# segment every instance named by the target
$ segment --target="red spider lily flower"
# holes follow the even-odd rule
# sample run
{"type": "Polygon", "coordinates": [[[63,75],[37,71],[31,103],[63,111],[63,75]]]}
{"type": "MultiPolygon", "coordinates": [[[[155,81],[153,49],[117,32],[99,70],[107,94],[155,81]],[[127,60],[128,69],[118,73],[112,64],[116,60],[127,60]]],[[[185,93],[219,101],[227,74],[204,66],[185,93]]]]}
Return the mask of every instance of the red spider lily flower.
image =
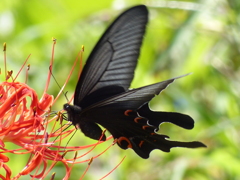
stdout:
{"type": "MultiPolygon", "coordinates": [[[[70,173],[73,167],[73,164],[87,162],[92,162],[92,159],[96,158],[105,152],[103,152],[89,159],[82,160],[80,159],[93,150],[100,142],[86,146],[65,147],[65,143],[62,147],[61,144],[62,140],[69,137],[72,132],[75,131],[75,127],[70,128],[69,130],[63,131],[66,127],[56,128],[56,123],[63,118],[62,113],[55,113],[54,117],[50,117],[52,104],[58,99],[46,93],[50,81],[51,71],[49,74],[44,92],[40,100],[34,89],[30,88],[26,83],[17,82],[16,78],[18,75],[14,78],[12,76],[14,71],[9,71],[5,74],[6,80],[0,83],[0,168],[4,169],[5,175],[0,174],[0,179],[6,180],[13,179],[18,179],[23,176],[29,175],[33,178],[39,178],[44,179],[54,167],[56,163],[61,162],[64,166],[66,171],[64,179],[68,179],[70,177],[70,173]],[[11,159],[7,155],[11,153],[14,155],[29,154],[29,158],[26,162],[26,164],[18,174],[13,177],[11,169],[7,164],[11,159]],[[75,155],[75,157],[70,159],[64,157],[67,152],[75,152],[87,148],[91,148],[88,152],[79,156],[75,155]],[[17,149],[7,149],[5,144],[8,142],[20,147],[17,149]],[[53,128],[49,132],[49,125],[53,128]]],[[[50,64],[50,72],[53,64],[53,59],[50,64]]],[[[4,53],[6,50],[6,46],[4,43],[4,53]]],[[[25,62],[20,71],[22,70],[26,62],[25,62]]],[[[53,174],[51,179],[53,179],[55,174],[53,174]]],[[[54,39],[54,47],[56,42],[54,39]]],[[[88,163],[89,166],[92,163],[88,163]]]]}

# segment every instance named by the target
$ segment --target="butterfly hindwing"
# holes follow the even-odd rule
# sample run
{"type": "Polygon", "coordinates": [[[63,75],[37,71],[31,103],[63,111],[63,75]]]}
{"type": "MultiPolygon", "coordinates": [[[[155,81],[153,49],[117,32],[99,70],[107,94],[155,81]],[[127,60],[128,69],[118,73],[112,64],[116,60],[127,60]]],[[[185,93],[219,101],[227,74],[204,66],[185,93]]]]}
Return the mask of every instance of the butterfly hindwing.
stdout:
{"type": "MultiPolygon", "coordinates": [[[[85,115],[88,116],[88,120],[101,125],[107,129],[113,136],[117,140],[117,144],[123,149],[132,148],[137,154],[143,158],[148,158],[151,151],[155,149],[159,149],[168,153],[172,147],[189,147],[187,148],[205,147],[205,145],[200,142],[185,142],[171,141],[167,140],[168,136],[159,134],[157,132],[161,123],[166,122],[170,122],[184,128],[189,129],[193,128],[194,121],[191,117],[180,113],[158,112],[154,112],[149,109],[148,103],[154,96],[159,94],[163,90],[176,79],[182,76],[151,85],[127,91],[104,100],[93,105],[86,109],[85,115]],[[170,118],[171,116],[179,119],[170,118]],[[131,113],[127,113],[128,110],[131,113]]],[[[99,134],[98,140],[102,134],[99,134]]]]}
{"type": "Polygon", "coordinates": [[[138,111],[139,115],[148,118],[150,124],[156,126],[157,126],[162,123],[166,122],[174,124],[186,129],[192,129],[194,126],[194,120],[189,116],[185,114],[174,112],[165,112],[159,111],[157,112],[150,109],[148,104],[146,102],[138,111]]]}
{"type": "Polygon", "coordinates": [[[203,143],[196,141],[189,142],[185,142],[173,141],[167,140],[169,137],[165,135],[154,133],[150,134],[152,135],[146,136],[142,136],[144,137],[138,136],[139,137],[130,138],[131,145],[133,150],[141,157],[145,159],[149,158],[149,155],[152,150],[157,149],[158,149],[165,152],[170,152],[170,149],[175,147],[194,148],[202,147],[206,147],[203,143]]]}

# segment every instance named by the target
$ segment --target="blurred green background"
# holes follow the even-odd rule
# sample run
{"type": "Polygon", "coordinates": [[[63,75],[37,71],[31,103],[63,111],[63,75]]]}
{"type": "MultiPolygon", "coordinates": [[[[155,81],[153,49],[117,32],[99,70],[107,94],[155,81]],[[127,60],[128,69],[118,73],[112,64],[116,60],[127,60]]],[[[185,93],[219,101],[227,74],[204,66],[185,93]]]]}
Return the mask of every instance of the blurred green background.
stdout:
{"type": "MultiPolygon", "coordinates": [[[[44,88],[51,56],[52,37],[57,39],[55,54],[55,61],[53,73],[59,84],[63,84],[82,45],[85,45],[84,61],[91,51],[91,50],[108,25],[125,9],[138,4],[146,4],[150,12],[149,23],[132,87],[138,87],[192,72],[192,74],[176,81],[151,102],[151,108],[160,111],[175,111],[189,114],[195,121],[195,128],[189,131],[170,124],[162,124],[159,132],[170,136],[171,140],[177,140],[188,141],[197,140],[206,144],[209,148],[191,149],[184,149],[178,148],[172,149],[170,153],[165,153],[157,150],[152,152],[150,158],[146,160],[141,159],[131,150],[122,150],[116,145],[110,148],[105,154],[94,160],[84,179],[99,179],[116,166],[126,154],[126,158],[119,168],[118,168],[105,179],[124,180],[134,179],[145,180],[233,180],[240,179],[240,160],[239,135],[240,131],[239,110],[240,83],[239,79],[240,73],[240,0],[201,0],[197,1],[187,0],[166,1],[162,0],[114,0],[92,1],[54,0],[50,1],[44,0],[19,1],[15,0],[0,0],[0,43],[7,42],[7,58],[8,70],[13,69],[15,74],[20,68],[27,56],[32,54],[28,62],[31,66],[28,83],[33,88],[41,95],[44,88]]],[[[15,176],[24,166],[27,160],[18,156],[12,156],[9,164],[15,176]]],[[[79,146],[96,142],[87,138],[78,131],[69,144],[79,146]]],[[[87,166],[86,162],[73,167],[71,179],[78,179],[87,166]]],[[[74,90],[77,79],[75,73],[65,89],[70,97],[74,90]]],[[[55,179],[62,179],[65,171],[59,163],[54,169],[56,173],[55,179]]],[[[104,143],[88,156],[88,158],[99,153],[110,145],[111,141],[104,143]]],[[[48,92],[56,96],[59,90],[53,80],[48,92]]],[[[55,105],[54,110],[60,110],[66,101],[63,96],[55,105]]],[[[3,53],[1,53],[1,68],[3,73],[3,53]]],[[[18,80],[24,82],[24,72],[18,80]]],[[[30,179],[26,177],[21,179],[30,179]]]]}

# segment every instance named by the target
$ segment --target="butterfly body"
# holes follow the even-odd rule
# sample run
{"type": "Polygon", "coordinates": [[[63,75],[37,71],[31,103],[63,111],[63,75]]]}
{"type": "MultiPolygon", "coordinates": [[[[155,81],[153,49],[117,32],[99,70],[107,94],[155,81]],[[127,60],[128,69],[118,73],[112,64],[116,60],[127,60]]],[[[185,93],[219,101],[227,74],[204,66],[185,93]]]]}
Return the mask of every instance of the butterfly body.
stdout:
{"type": "Polygon", "coordinates": [[[190,116],[179,113],[167,112],[154,112],[150,110],[148,103],[155,95],[157,95],[176,79],[180,78],[181,76],[151,85],[142,87],[135,89],[129,89],[137,63],[143,38],[148,20],[148,12],[145,6],[141,5],[132,8],[126,11],[118,17],[106,31],[94,48],[87,61],[77,85],[74,98],[74,105],[65,104],[64,107],[68,114],[68,120],[81,130],[86,136],[96,140],[106,140],[106,137],[99,125],[107,129],[113,136],[116,140],[117,144],[123,149],[132,148],[141,158],[148,158],[150,153],[154,149],[159,149],[168,153],[172,147],[187,147],[191,148],[202,147],[206,146],[199,142],[180,142],[167,140],[168,136],[157,133],[160,124],[164,122],[169,122],[186,129],[192,129],[194,125],[194,121],[190,116]]]}

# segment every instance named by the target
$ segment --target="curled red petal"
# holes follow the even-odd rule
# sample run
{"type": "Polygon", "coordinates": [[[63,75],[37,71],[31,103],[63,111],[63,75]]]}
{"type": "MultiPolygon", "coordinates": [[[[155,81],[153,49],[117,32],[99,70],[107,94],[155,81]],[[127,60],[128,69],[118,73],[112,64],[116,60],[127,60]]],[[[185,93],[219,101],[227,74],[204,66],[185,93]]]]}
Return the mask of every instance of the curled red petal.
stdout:
{"type": "Polygon", "coordinates": [[[44,94],[40,100],[39,100],[38,104],[38,108],[37,113],[38,115],[42,115],[49,107],[49,106],[53,104],[54,97],[52,95],[44,94]]]}
{"type": "Polygon", "coordinates": [[[9,161],[9,158],[3,154],[0,154],[0,161],[5,163],[9,161]]]}
{"type": "Polygon", "coordinates": [[[38,166],[42,161],[43,158],[42,157],[40,154],[37,154],[25,167],[19,174],[22,175],[26,175],[33,171],[37,166],[38,168],[38,166]]]}
{"type": "Polygon", "coordinates": [[[29,175],[33,178],[41,178],[44,174],[47,167],[47,163],[43,158],[43,169],[41,173],[37,175],[29,175]]]}

